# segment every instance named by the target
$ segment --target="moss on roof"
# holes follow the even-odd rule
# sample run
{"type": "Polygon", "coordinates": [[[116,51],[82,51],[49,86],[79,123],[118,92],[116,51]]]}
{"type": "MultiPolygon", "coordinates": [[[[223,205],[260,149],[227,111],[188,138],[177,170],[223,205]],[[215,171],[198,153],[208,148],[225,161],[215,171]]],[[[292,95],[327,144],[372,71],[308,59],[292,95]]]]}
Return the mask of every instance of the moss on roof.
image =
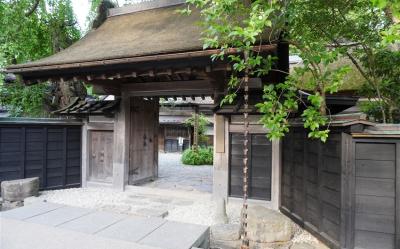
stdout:
{"type": "Polygon", "coordinates": [[[33,62],[7,67],[10,69],[51,65],[58,65],[70,63],[76,63],[105,60],[110,59],[127,58],[140,56],[201,50],[203,45],[201,38],[201,29],[197,23],[200,19],[199,11],[194,10],[192,14],[188,16],[177,13],[176,10],[181,9],[183,5],[174,6],[154,9],[116,16],[109,17],[98,29],[90,31],[86,36],[68,48],[52,56],[33,62]]]}

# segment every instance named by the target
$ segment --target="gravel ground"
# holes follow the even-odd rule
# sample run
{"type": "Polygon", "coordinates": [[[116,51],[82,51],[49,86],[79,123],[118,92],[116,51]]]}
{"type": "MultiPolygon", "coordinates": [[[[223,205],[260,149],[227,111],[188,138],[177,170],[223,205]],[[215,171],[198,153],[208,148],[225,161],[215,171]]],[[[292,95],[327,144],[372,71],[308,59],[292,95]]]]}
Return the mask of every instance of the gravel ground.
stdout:
{"type": "MultiPolygon", "coordinates": [[[[109,188],[79,188],[41,192],[40,197],[34,197],[26,199],[26,203],[37,201],[45,201],[79,207],[121,213],[131,215],[142,215],[168,213],[165,219],[173,221],[197,224],[210,226],[215,224],[214,219],[217,208],[217,204],[211,199],[212,185],[212,166],[186,166],[182,164],[180,160],[181,154],[175,153],[159,153],[159,178],[155,181],[140,187],[129,186],[126,192],[115,191],[109,188]]],[[[227,204],[227,212],[230,223],[238,224],[240,219],[241,201],[232,201],[227,204]]],[[[313,236],[296,226],[296,232],[293,242],[298,243],[309,243],[314,244],[318,242],[313,236]]]]}
{"type": "Polygon", "coordinates": [[[192,190],[211,193],[212,191],[213,171],[213,167],[210,165],[196,166],[188,166],[181,163],[181,153],[159,153],[159,175],[158,179],[152,182],[144,184],[143,186],[161,188],[165,189],[186,190],[192,190]]]}
{"type": "MultiPolygon", "coordinates": [[[[35,201],[45,201],[73,206],[114,212],[135,215],[141,215],[141,213],[155,212],[156,213],[168,211],[166,219],[175,221],[191,223],[203,225],[213,225],[214,216],[216,208],[216,204],[211,198],[211,194],[189,191],[181,191],[177,197],[176,191],[167,190],[159,194],[151,194],[128,190],[124,192],[120,192],[107,188],[75,188],[73,189],[46,191],[42,192],[40,196],[27,199],[27,203],[35,201]],[[169,192],[176,192],[169,196],[169,192]]],[[[240,213],[240,204],[231,204],[226,208],[232,222],[238,222],[240,213]]],[[[144,187],[136,187],[138,188],[149,189],[144,187]]],[[[154,188],[149,190],[154,192],[154,188]]]]}
{"type": "MultiPolygon", "coordinates": [[[[61,190],[45,191],[38,197],[31,197],[26,200],[26,205],[32,202],[39,201],[45,201],[72,206],[132,215],[146,215],[149,213],[162,213],[168,210],[168,214],[165,219],[173,221],[189,223],[210,226],[215,224],[214,219],[217,207],[216,203],[211,199],[211,194],[193,191],[165,190],[154,191],[154,188],[140,187],[133,187],[124,192],[120,192],[109,188],[96,188],[77,188],[61,190]]],[[[241,201],[233,201],[227,204],[227,213],[230,223],[238,224],[240,219],[241,201]]],[[[295,236],[292,241],[296,243],[303,243],[318,244],[318,240],[308,233],[296,225],[296,231],[295,236]]]]}

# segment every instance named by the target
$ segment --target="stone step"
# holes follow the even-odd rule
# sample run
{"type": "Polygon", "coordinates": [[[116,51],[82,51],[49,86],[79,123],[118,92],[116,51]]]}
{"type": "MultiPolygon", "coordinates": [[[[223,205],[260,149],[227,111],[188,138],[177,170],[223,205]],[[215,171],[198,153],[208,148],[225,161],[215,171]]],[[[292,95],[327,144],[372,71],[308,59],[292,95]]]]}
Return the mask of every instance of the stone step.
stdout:
{"type": "Polygon", "coordinates": [[[190,249],[193,247],[208,248],[209,244],[209,228],[205,226],[175,222],[166,220],[161,218],[132,216],[125,215],[102,211],[98,211],[43,202],[38,202],[33,204],[12,210],[0,213],[0,223],[8,228],[0,231],[0,240],[8,245],[5,249],[12,249],[16,248],[23,249],[39,248],[66,249],[103,248],[101,247],[89,247],[89,245],[99,245],[101,241],[114,241],[117,249],[121,245],[125,246],[125,249],[131,248],[140,249],[190,249]],[[15,239],[14,231],[18,231],[18,242],[14,248],[11,241],[15,239]],[[78,238],[84,240],[81,244],[75,244],[78,238]],[[14,227],[24,227],[24,229],[18,229],[14,227]],[[57,239],[63,242],[53,241],[57,239]],[[33,242],[34,246],[30,246],[33,242]]]}

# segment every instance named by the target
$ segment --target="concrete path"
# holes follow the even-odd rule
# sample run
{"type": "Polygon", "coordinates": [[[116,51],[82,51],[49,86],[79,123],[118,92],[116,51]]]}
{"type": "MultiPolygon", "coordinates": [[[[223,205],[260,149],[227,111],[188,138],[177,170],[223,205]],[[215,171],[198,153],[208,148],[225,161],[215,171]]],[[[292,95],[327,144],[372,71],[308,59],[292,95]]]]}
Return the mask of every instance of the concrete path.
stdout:
{"type": "Polygon", "coordinates": [[[211,165],[197,166],[191,166],[183,165],[181,161],[181,153],[159,153],[159,176],[157,180],[153,182],[145,184],[146,187],[152,187],[166,189],[185,190],[205,192],[212,193],[213,172],[213,168],[211,165]]]}
{"type": "Polygon", "coordinates": [[[174,222],[159,218],[146,218],[98,211],[44,202],[39,202],[24,207],[0,213],[0,249],[30,249],[34,248],[47,249],[118,249],[189,249],[193,247],[208,248],[209,238],[209,228],[205,226],[174,222]]]}

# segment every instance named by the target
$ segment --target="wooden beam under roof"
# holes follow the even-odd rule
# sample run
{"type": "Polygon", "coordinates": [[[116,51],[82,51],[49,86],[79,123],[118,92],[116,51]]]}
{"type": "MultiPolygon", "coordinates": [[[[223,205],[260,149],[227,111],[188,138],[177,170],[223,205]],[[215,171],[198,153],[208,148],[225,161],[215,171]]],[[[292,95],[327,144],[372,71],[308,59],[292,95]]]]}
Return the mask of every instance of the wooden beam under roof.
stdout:
{"type": "MultiPolygon", "coordinates": [[[[31,74],[37,72],[41,72],[41,77],[48,77],[48,74],[54,74],[54,70],[63,71],[63,74],[69,74],[75,72],[78,68],[79,70],[97,67],[105,67],[109,68],[116,65],[123,65],[127,66],[134,63],[135,64],[149,62],[159,62],[167,60],[185,60],[199,58],[208,58],[212,55],[220,52],[220,49],[211,49],[207,50],[202,50],[187,52],[182,52],[165,54],[149,55],[138,56],[126,58],[118,58],[97,60],[91,61],[67,63],[54,65],[40,65],[36,66],[24,65],[14,65],[7,67],[6,72],[11,73],[19,74],[24,77],[26,76],[32,79],[37,77],[31,74]],[[67,72],[66,70],[71,70],[67,72]]],[[[252,50],[256,52],[260,52],[269,53],[276,52],[277,48],[277,44],[265,44],[267,45],[254,46],[252,50]]],[[[227,55],[240,53],[242,52],[235,48],[231,48],[225,51],[227,55]]],[[[60,77],[61,73],[58,73],[60,77]]],[[[214,70],[218,68],[217,66],[214,70]]]]}
{"type": "Polygon", "coordinates": [[[210,95],[215,92],[213,85],[211,84],[209,80],[192,80],[190,81],[161,82],[142,83],[138,83],[126,84],[122,85],[121,90],[131,96],[175,96],[182,95],[180,96],[206,95],[210,95]]]}

